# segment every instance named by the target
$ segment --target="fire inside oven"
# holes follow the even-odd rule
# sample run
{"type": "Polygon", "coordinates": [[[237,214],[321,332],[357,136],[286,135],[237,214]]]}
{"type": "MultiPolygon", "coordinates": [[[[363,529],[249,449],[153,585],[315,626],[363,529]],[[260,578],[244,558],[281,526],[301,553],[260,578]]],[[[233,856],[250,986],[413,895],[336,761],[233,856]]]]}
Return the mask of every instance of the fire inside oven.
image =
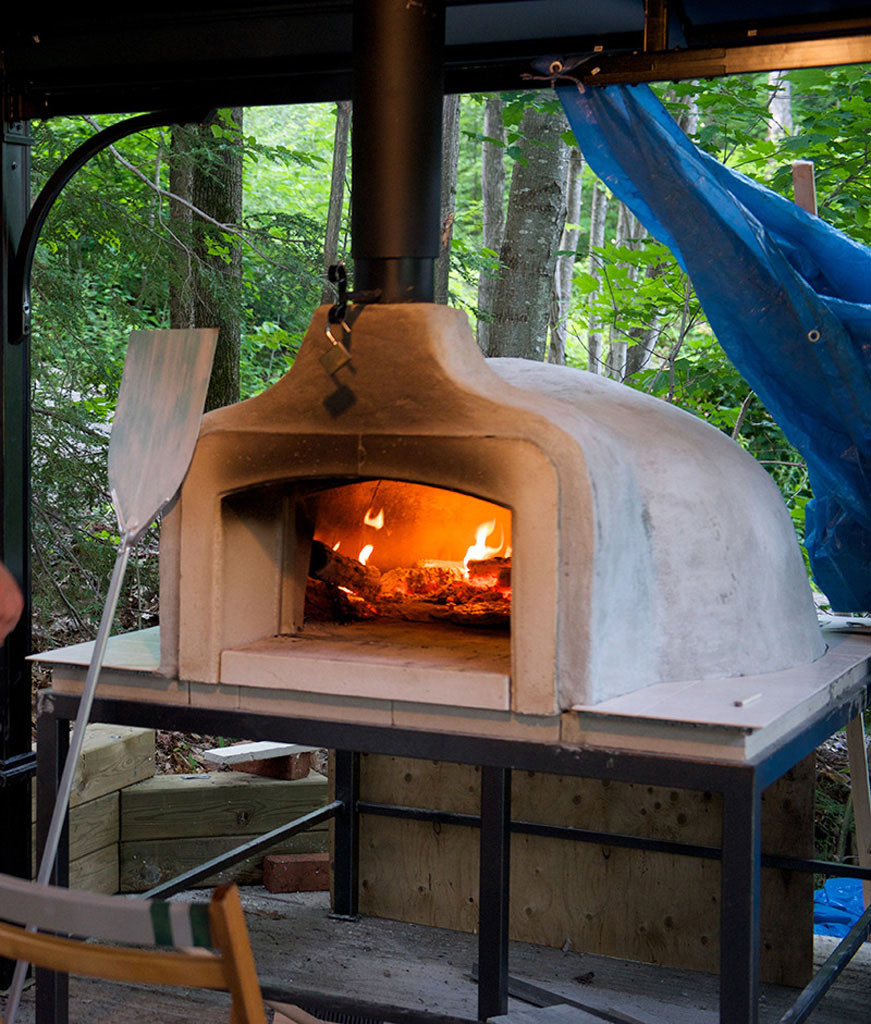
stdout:
{"type": "Polygon", "coordinates": [[[509,630],[511,606],[511,510],[464,494],[434,487],[391,480],[374,480],[325,488],[304,499],[303,506],[314,530],[305,597],[303,629],[313,622],[352,623],[379,620],[452,624],[459,627],[509,630]]]}

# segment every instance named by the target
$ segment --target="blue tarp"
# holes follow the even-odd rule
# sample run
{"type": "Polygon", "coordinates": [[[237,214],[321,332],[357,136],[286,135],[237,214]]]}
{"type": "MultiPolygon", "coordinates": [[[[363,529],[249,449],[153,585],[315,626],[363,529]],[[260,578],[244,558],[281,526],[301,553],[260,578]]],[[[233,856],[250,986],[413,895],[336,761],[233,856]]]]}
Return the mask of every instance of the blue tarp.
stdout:
{"type": "Polygon", "coordinates": [[[814,499],[806,506],[806,544],[816,581],[836,611],[871,611],[871,291],[871,251],[784,198],[719,163],[688,140],[647,85],[584,88],[571,85],[557,90],[581,149],[592,168],[656,238],[668,245],[691,279],[709,321],[724,351],[806,461],[814,499]]]}
{"type": "Polygon", "coordinates": [[[861,882],[857,879],[831,878],[826,881],[822,889],[816,891],[814,895],[814,933],[845,937],[864,913],[864,902],[861,882]]]}

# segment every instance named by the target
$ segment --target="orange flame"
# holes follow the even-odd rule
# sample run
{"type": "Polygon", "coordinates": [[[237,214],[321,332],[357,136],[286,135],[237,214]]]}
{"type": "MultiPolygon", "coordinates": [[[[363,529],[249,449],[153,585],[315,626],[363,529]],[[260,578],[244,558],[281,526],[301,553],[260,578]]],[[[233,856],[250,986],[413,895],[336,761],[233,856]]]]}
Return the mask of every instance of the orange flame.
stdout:
{"type": "Polygon", "coordinates": [[[358,560],[361,564],[365,566],[375,546],[370,544],[364,546],[359,553],[358,560]]]}
{"type": "Polygon", "coordinates": [[[338,551],[342,540],[338,540],[332,547],[333,552],[338,551]]]}
{"type": "Polygon", "coordinates": [[[487,546],[486,541],[495,530],[496,524],[495,520],[482,523],[477,527],[475,543],[468,548],[463,561],[464,567],[468,567],[468,563],[473,560],[482,560],[497,554],[502,548],[504,544],[504,532],[497,547],[487,546]]]}
{"type": "Polygon", "coordinates": [[[383,529],[384,521],[384,511],[382,507],[377,514],[373,514],[373,507],[370,507],[364,515],[364,524],[377,530],[383,529]]]}

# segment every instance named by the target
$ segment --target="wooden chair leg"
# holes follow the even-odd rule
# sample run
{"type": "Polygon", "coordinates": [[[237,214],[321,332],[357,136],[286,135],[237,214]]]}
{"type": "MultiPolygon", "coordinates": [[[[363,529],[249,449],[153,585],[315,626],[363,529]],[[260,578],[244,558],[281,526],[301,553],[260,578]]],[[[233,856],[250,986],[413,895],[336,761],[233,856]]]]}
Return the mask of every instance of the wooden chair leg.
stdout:
{"type": "Polygon", "coordinates": [[[210,921],[214,943],[226,965],[228,977],[228,985],[232,999],[231,1024],[266,1024],[266,1016],[238,890],[234,884],[216,888],[210,906],[210,921]]]}

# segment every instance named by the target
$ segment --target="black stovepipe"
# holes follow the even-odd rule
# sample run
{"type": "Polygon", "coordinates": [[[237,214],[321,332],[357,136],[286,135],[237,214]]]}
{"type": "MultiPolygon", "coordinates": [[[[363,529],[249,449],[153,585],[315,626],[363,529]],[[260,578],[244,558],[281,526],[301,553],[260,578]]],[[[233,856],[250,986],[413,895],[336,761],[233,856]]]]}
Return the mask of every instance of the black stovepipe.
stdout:
{"type": "Polygon", "coordinates": [[[379,302],[433,302],[435,261],[439,254],[441,154],[443,90],[444,0],[355,0],[353,45],[354,61],[353,109],[352,236],[355,292],[379,292],[379,302]]]}

